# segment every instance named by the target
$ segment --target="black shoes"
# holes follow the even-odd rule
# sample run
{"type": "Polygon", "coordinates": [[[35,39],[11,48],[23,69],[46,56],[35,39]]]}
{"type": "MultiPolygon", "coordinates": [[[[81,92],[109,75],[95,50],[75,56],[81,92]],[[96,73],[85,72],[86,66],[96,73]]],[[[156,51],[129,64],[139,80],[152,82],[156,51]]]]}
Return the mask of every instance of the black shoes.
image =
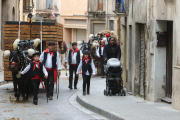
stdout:
{"type": "Polygon", "coordinates": [[[38,103],[38,101],[36,100],[34,100],[34,104],[37,105],[38,103]]]}
{"type": "Polygon", "coordinates": [[[87,94],[89,95],[90,93],[88,90],[87,94]]]}
{"type": "Polygon", "coordinates": [[[33,104],[37,105],[38,104],[38,100],[33,100],[33,104]]]}
{"type": "Polygon", "coordinates": [[[53,100],[53,97],[51,96],[49,96],[49,100],[53,100]]]}
{"type": "Polygon", "coordinates": [[[68,86],[68,88],[72,90],[72,86],[68,86]]]}
{"type": "Polygon", "coordinates": [[[86,95],[86,92],[83,92],[83,95],[86,95]]]}
{"type": "Polygon", "coordinates": [[[76,85],[75,87],[74,85],[74,89],[77,89],[76,85]]]}

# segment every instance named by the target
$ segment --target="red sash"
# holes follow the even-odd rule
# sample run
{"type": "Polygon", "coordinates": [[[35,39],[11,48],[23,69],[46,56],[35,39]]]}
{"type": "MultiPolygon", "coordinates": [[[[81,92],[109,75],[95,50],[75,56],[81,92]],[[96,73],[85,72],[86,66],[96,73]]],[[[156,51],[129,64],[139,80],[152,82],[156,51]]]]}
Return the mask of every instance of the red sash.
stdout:
{"type": "Polygon", "coordinates": [[[40,79],[38,75],[37,75],[33,78],[30,79],[39,79],[42,85],[43,89],[45,89],[42,79],[41,77],[40,79]]]}
{"type": "Polygon", "coordinates": [[[54,84],[57,84],[57,73],[56,69],[50,68],[51,69],[47,68],[45,69],[48,71],[52,71],[53,69],[54,73],[54,84]]]}

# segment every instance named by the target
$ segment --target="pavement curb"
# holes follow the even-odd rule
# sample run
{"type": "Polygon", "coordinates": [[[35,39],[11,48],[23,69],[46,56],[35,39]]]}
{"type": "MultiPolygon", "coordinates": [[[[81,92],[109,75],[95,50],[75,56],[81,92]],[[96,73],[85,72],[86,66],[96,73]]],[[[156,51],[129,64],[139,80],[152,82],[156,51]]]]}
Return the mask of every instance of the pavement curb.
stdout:
{"type": "Polygon", "coordinates": [[[129,120],[129,119],[122,116],[123,117],[119,117],[118,115],[115,115],[115,113],[107,112],[107,111],[92,105],[83,100],[77,95],[76,100],[79,104],[92,111],[105,117],[112,120],[129,120]]]}

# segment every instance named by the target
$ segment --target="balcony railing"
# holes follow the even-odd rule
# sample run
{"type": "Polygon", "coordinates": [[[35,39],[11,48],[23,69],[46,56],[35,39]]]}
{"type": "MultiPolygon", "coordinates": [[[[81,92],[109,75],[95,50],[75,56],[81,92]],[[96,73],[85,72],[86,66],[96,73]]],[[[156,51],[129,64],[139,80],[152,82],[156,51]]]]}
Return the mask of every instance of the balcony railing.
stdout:
{"type": "Polygon", "coordinates": [[[118,13],[125,13],[126,12],[125,8],[125,4],[123,3],[116,2],[115,5],[115,12],[118,13]]]}
{"type": "Polygon", "coordinates": [[[128,6],[129,2],[128,0],[113,0],[112,6],[113,10],[113,11],[116,15],[120,17],[124,17],[128,15],[128,8],[129,10],[128,6]]]}

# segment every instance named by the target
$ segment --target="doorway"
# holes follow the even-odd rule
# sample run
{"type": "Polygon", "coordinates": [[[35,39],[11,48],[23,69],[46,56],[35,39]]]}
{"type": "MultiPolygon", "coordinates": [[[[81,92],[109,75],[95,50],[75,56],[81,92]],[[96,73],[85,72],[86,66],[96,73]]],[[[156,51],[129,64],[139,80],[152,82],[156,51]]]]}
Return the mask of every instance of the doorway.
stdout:
{"type": "Polygon", "coordinates": [[[173,52],[173,23],[172,21],[168,21],[167,24],[167,34],[166,49],[166,97],[171,98],[172,96],[172,68],[173,52]]]}
{"type": "Polygon", "coordinates": [[[159,101],[161,100],[171,104],[172,101],[171,97],[172,95],[172,69],[173,51],[173,21],[167,21],[157,20],[156,27],[157,41],[155,49],[155,87],[155,101],[159,101]]]}

